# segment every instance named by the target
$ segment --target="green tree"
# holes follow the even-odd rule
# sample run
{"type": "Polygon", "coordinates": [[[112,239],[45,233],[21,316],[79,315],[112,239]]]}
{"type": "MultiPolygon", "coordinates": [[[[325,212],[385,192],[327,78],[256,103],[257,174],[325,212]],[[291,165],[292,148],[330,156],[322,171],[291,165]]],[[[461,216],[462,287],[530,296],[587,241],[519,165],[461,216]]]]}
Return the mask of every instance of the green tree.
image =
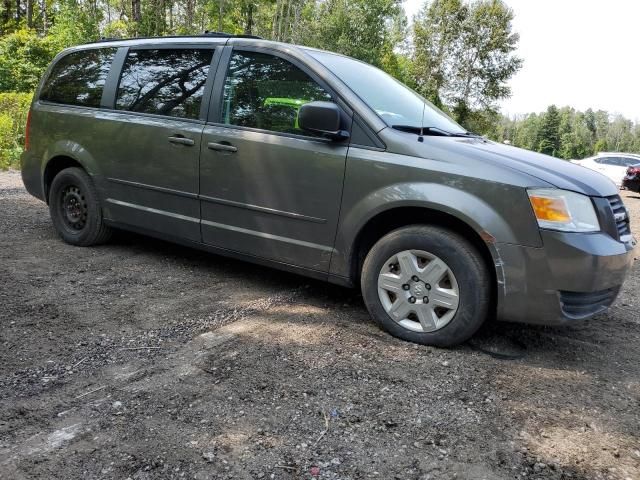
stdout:
{"type": "Polygon", "coordinates": [[[581,112],[569,107],[557,108],[551,105],[546,112],[540,115],[533,114],[512,118],[501,116],[496,119],[495,126],[488,132],[491,138],[501,142],[507,140],[515,146],[543,152],[566,159],[577,159],[584,158],[603,151],[640,152],[640,125],[618,115],[612,119],[608,112],[600,111],[595,112],[591,109],[581,112]]]}
{"type": "Polygon", "coordinates": [[[497,112],[497,101],[511,95],[507,82],[521,67],[523,61],[514,54],[519,37],[512,29],[513,12],[500,0],[478,0],[466,4],[459,0],[434,0],[426,3],[424,9],[415,19],[413,35],[414,53],[414,80],[420,91],[437,104],[447,107],[461,124],[468,127],[474,123],[482,125],[483,119],[497,112]]]}
{"type": "Polygon", "coordinates": [[[82,43],[87,43],[99,39],[101,35],[99,25],[103,18],[102,11],[89,4],[88,6],[78,3],[74,0],[68,0],[60,5],[55,17],[55,21],[49,30],[47,38],[51,41],[52,45],[59,50],[82,43]]]}
{"type": "Polygon", "coordinates": [[[548,107],[547,112],[543,115],[540,127],[538,141],[538,151],[545,154],[554,156],[557,155],[560,149],[560,114],[555,104],[548,107]]]}
{"type": "Polygon", "coordinates": [[[31,94],[23,93],[0,93],[0,171],[10,167],[17,167],[19,164],[19,157],[22,152],[24,141],[24,126],[27,114],[31,101],[31,94]]]}
{"type": "Polygon", "coordinates": [[[597,141],[594,147],[594,153],[598,153],[600,152],[607,151],[608,147],[607,142],[605,138],[602,138],[597,141]]]}
{"type": "Polygon", "coordinates": [[[419,92],[438,106],[444,106],[443,93],[448,84],[448,80],[454,73],[455,64],[453,60],[455,55],[453,50],[460,39],[463,25],[468,15],[468,8],[459,0],[437,0],[430,3],[425,3],[423,10],[414,18],[413,29],[413,42],[414,48],[412,62],[412,73],[416,87],[419,92]]]}
{"type": "Polygon", "coordinates": [[[400,10],[400,0],[328,0],[318,4],[311,18],[307,20],[306,37],[304,43],[310,46],[330,50],[354,57],[380,67],[384,58],[388,56],[393,49],[393,34],[389,24],[397,21],[400,10]]]}
{"type": "Polygon", "coordinates": [[[0,38],[0,92],[21,92],[32,91],[36,86],[40,78],[58,49],[56,43],[49,37],[44,38],[37,35],[35,31],[26,29],[21,29],[0,38]]]}
{"type": "Polygon", "coordinates": [[[614,151],[630,151],[633,147],[635,139],[633,133],[634,123],[620,115],[616,115],[613,120],[609,125],[606,138],[608,146],[614,151]]]}

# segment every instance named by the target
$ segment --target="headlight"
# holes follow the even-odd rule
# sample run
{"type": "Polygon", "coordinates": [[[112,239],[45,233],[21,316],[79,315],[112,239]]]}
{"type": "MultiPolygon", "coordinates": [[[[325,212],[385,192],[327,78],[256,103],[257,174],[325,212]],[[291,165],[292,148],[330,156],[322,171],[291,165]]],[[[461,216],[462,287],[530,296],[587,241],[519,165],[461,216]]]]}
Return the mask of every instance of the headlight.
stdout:
{"type": "Polygon", "coordinates": [[[573,192],[558,189],[546,188],[528,190],[529,198],[540,228],[572,232],[594,232],[600,230],[599,222],[591,199],[587,196],[573,192]]]}

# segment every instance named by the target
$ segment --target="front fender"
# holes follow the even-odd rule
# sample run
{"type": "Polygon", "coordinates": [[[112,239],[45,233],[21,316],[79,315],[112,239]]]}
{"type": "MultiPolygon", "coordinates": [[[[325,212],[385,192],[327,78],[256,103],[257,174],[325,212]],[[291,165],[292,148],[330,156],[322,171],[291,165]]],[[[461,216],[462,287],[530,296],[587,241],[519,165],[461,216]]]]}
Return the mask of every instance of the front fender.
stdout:
{"type": "MultiPolygon", "coordinates": [[[[423,182],[408,182],[389,185],[372,192],[354,204],[342,214],[336,238],[335,248],[331,268],[331,274],[349,278],[354,246],[358,235],[367,224],[378,215],[384,212],[399,208],[414,207],[429,209],[449,215],[466,224],[485,240],[496,265],[501,265],[500,257],[493,243],[497,242],[518,244],[523,241],[523,232],[515,231],[511,224],[513,219],[498,211],[479,196],[449,185],[423,182]]],[[[506,192],[500,192],[501,185],[495,184],[494,195],[512,195],[512,186],[504,186],[506,192]]],[[[537,238],[534,243],[540,242],[539,234],[535,228],[537,238]]]]}

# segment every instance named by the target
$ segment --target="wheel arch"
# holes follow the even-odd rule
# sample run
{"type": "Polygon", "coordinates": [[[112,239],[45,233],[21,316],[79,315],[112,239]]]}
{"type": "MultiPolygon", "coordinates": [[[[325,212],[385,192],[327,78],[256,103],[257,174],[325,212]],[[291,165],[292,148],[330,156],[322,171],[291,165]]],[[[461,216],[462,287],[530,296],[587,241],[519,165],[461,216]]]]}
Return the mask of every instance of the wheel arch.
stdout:
{"type": "Polygon", "coordinates": [[[51,158],[45,165],[42,176],[43,182],[43,190],[46,203],[49,204],[49,192],[51,184],[56,175],[61,171],[67,168],[75,167],[80,168],[86,171],[86,169],[80,162],[69,156],[65,155],[58,155],[51,158]]]}
{"type": "Polygon", "coordinates": [[[472,243],[481,255],[489,271],[496,278],[495,258],[497,254],[491,245],[495,239],[487,232],[480,232],[455,215],[437,209],[421,206],[401,206],[390,208],[378,213],[369,219],[356,234],[349,258],[349,270],[351,279],[356,283],[359,279],[360,272],[365,257],[376,242],[385,235],[396,229],[415,224],[425,224],[437,226],[447,229],[459,234],[472,243]]]}
{"type": "Polygon", "coordinates": [[[455,215],[434,208],[411,206],[404,206],[390,208],[376,214],[365,223],[356,235],[349,259],[349,270],[350,284],[359,285],[362,267],[366,256],[376,242],[385,235],[399,228],[417,224],[426,224],[441,227],[459,234],[473,245],[480,254],[490,277],[490,298],[489,313],[490,317],[494,317],[497,311],[498,297],[500,287],[503,283],[502,263],[497,250],[493,244],[494,238],[487,232],[480,232],[455,215]]]}
{"type": "Polygon", "coordinates": [[[44,160],[42,164],[41,179],[42,177],[42,190],[44,194],[46,203],[48,203],[49,188],[56,174],[65,168],[76,167],[83,169],[89,176],[93,177],[100,172],[92,155],[81,145],[76,142],[69,140],[60,140],[44,153],[44,160]]]}
{"type": "Polygon", "coordinates": [[[353,283],[358,282],[362,256],[366,254],[377,240],[394,229],[413,224],[429,224],[438,225],[455,231],[470,239],[490,264],[490,270],[495,271],[500,262],[499,250],[495,247],[501,242],[518,244],[523,233],[516,234],[508,220],[490,204],[475,194],[453,186],[440,183],[411,182],[392,184],[371,192],[356,202],[343,207],[332,258],[330,273],[353,283]]]}

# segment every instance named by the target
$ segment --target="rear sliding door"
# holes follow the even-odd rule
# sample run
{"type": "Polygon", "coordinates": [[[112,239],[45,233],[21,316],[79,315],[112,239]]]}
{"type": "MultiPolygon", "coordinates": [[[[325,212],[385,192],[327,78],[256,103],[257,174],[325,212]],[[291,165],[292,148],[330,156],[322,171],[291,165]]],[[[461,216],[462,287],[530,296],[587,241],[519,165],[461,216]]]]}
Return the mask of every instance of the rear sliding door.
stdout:
{"type": "Polygon", "coordinates": [[[108,219],[147,230],[200,242],[199,167],[200,145],[212,79],[208,74],[215,72],[215,46],[168,45],[130,48],[118,56],[122,67],[115,91],[115,101],[108,115],[109,121],[101,123],[95,133],[96,139],[104,145],[99,151],[99,163],[104,166],[105,180],[105,207],[108,219]]]}

